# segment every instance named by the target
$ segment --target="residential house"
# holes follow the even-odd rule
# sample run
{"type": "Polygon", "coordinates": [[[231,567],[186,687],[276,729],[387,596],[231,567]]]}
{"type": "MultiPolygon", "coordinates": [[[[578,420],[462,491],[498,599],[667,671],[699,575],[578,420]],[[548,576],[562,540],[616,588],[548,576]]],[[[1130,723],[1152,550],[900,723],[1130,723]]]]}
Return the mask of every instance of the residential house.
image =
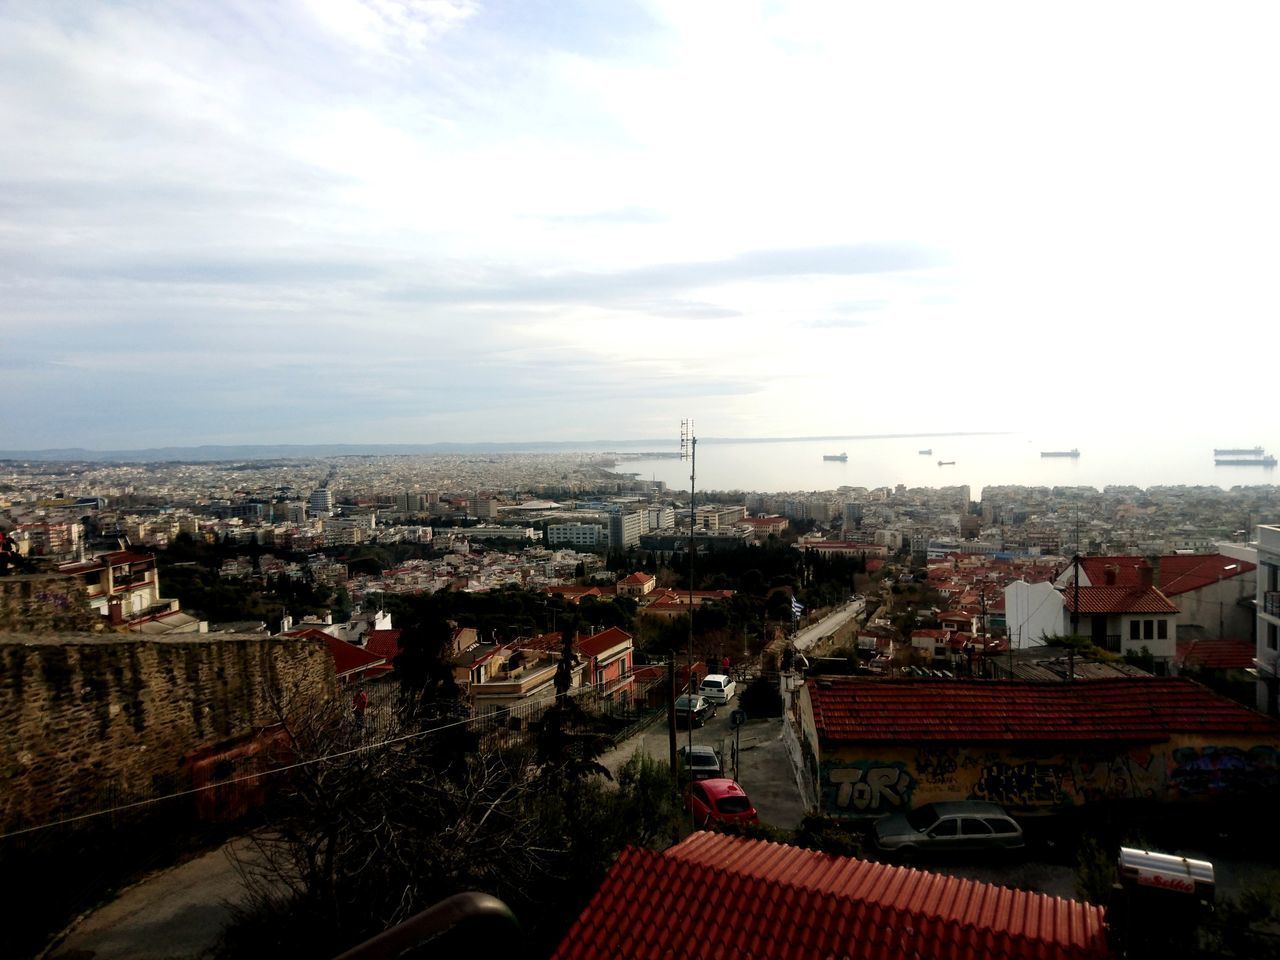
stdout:
{"type": "Polygon", "coordinates": [[[616,587],[618,595],[635,598],[643,597],[653,591],[656,586],[656,579],[654,575],[644,572],[635,572],[618,581],[616,587]]]}
{"type": "Polygon", "coordinates": [[[1158,590],[1149,584],[1134,586],[1070,586],[1063,590],[1063,615],[1059,635],[1081,635],[1089,637],[1096,647],[1124,655],[1148,652],[1153,658],[1156,673],[1168,672],[1176,652],[1176,628],[1178,609],[1158,590]]]}
{"type": "Polygon", "coordinates": [[[1180,632],[1215,638],[1251,637],[1255,626],[1254,602],[1257,590],[1257,564],[1216,553],[1171,555],[1159,557],[1155,581],[1164,595],[1178,608],[1178,627],[1180,632]]]}

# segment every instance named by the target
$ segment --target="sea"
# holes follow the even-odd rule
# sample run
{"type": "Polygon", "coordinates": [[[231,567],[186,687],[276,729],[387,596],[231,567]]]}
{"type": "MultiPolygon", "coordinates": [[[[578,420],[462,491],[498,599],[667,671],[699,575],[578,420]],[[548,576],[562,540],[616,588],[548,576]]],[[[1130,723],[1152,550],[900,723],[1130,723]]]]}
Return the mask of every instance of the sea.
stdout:
{"type": "MultiPolygon", "coordinates": [[[[1142,435],[1140,428],[1133,436],[1107,437],[1037,436],[1017,433],[882,437],[756,440],[700,439],[696,447],[696,489],[702,491],[790,492],[835,490],[843,486],[872,488],[884,486],[931,487],[968,485],[975,500],[984,487],[993,485],[1106,487],[1111,486],[1216,486],[1222,488],[1280,484],[1280,470],[1261,466],[1216,466],[1214,447],[1263,448],[1274,455],[1280,444],[1268,446],[1264,438],[1161,438],[1142,435]],[[1068,450],[1079,449],[1079,457],[1042,457],[1040,452],[1068,450]],[[824,455],[846,454],[846,461],[824,460],[824,455]]],[[[622,454],[615,471],[666,483],[671,490],[689,490],[691,465],[674,451],[665,455],[622,454]]]]}

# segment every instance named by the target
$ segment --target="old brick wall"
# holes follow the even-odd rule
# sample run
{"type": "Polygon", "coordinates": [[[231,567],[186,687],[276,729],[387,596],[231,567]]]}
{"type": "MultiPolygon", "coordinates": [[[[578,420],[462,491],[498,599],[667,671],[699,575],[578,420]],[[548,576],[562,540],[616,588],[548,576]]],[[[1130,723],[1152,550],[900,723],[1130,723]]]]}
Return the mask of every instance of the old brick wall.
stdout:
{"type": "Polygon", "coordinates": [[[181,760],[198,749],[248,736],[280,720],[281,709],[298,709],[309,697],[330,697],[337,691],[332,661],[324,644],[314,640],[195,634],[157,638],[103,634],[0,634],[0,784],[0,830],[45,822],[94,809],[106,795],[127,802],[184,788],[190,780],[181,760]]]}

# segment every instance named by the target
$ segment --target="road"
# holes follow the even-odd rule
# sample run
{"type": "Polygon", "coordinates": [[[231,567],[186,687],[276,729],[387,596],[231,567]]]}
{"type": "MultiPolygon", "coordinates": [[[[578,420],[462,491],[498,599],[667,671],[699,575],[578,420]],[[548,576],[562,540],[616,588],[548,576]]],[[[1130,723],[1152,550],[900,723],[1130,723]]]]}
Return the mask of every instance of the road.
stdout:
{"type": "Polygon", "coordinates": [[[45,956],[53,960],[188,960],[210,956],[224,927],[232,917],[231,904],[243,894],[240,879],[227,849],[233,846],[239,854],[249,850],[246,840],[240,839],[179,865],[153,875],[122,892],[116,899],[81,919],[45,956]]]}
{"type": "Polygon", "coordinates": [[[845,625],[853,618],[861,616],[865,608],[865,600],[855,599],[845,603],[820,620],[799,631],[792,642],[796,650],[802,652],[810,649],[817,643],[845,625]]]}
{"type": "MultiPolygon", "coordinates": [[[[738,780],[756,807],[763,823],[792,830],[800,824],[805,812],[794,768],[787,753],[783,738],[783,722],[781,718],[749,719],[741,730],[738,763],[738,780]]],[[[601,762],[614,773],[638,751],[664,762],[669,760],[668,729],[663,715],[654,723],[604,756],[601,762]]],[[[692,743],[712,746],[721,754],[728,775],[732,775],[732,746],[735,736],[729,724],[729,714],[737,705],[737,697],[729,705],[719,705],[716,715],[704,727],[692,730],[692,743]]],[[[677,746],[689,744],[690,733],[687,729],[677,728],[677,746]]]]}

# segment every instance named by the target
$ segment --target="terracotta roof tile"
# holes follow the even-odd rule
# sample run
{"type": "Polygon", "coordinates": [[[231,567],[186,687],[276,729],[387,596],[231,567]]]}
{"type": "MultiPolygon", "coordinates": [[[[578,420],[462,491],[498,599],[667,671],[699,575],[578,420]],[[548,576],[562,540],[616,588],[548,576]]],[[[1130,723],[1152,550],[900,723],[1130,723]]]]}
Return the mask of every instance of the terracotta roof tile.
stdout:
{"type": "Polygon", "coordinates": [[[1231,670],[1245,670],[1253,668],[1256,651],[1255,645],[1249,641],[1234,639],[1201,639],[1184,642],[1179,642],[1176,661],[1184,667],[1190,669],[1231,670]]]}
{"type": "Polygon", "coordinates": [[[1256,570],[1256,564],[1218,554],[1201,554],[1197,555],[1169,555],[1160,558],[1160,585],[1162,592],[1169,597],[1194,590],[1256,570]]]}
{"type": "MultiPolygon", "coordinates": [[[[1078,591],[1079,603],[1079,613],[1086,614],[1135,613],[1170,614],[1178,613],[1178,609],[1155,587],[1140,586],[1081,586],[1078,591]]],[[[1064,606],[1069,612],[1075,609],[1077,591],[1074,586],[1067,586],[1063,591],[1064,606]]]]}
{"type": "Polygon", "coordinates": [[[553,955],[564,960],[591,960],[624,957],[646,960],[686,952],[692,931],[717,929],[716,950],[708,952],[708,940],[699,938],[697,956],[771,958],[838,956],[853,958],[952,957],[985,960],[1033,956],[1050,960],[1082,960],[1112,956],[1105,939],[1102,907],[920,871],[830,855],[769,842],[697,832],[663,854],[628,847],[553,955]]]}
{"type": "Polygon", "coordinates": [[[1073,742],[1107,740],[1158,742],[1175,733],[1280,735],[1280,721],[1264,717],[1183,678],[1118,677],[1065,684],[1028,681],[873,680],[857,678],[834,678],[807,681],[818,736],[829,742],[904,741],[909,742],[950,741],[986,742],[1003,741],[1073,742]]]}
{"type": "Polygon", "coordinates": [[[400,645],[401,629],[389,629],[387,630],[370,630],[366,636],[365,649],[369,652],[390,660],[397,656],[400,651],[400,645]]]}

